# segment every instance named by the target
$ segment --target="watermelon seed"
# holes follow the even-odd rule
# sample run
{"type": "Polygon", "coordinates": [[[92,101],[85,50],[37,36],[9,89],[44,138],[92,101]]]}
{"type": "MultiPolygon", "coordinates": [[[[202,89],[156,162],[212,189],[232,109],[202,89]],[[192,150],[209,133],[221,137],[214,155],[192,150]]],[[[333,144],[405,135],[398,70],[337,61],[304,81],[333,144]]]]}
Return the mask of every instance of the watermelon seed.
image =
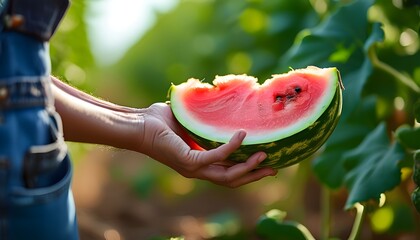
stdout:
{"type": "Polygon", "coordinates": [[[299,87],[295,87],[295,92],[297,93],[299,93],[303,90],[299,87]]]}
{"type": "Polygon", "coordinates": [[[278,102],[282,101],[282,96],[276,96],[276,102],[278,102]]]}

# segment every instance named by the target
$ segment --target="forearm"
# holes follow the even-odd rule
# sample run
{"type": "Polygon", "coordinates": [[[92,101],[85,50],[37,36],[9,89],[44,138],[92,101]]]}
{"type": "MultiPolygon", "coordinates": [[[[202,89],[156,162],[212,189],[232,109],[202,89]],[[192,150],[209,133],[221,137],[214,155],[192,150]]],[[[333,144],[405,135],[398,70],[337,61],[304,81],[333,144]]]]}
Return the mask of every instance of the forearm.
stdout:
{"type": "Polygon", "coordinates": [[[224,162],[233,152],[239,148],[246,134],[244,131],[237,132],[229,142],[209,151],[196,150],[191,148],[181,136],[186,135],[185,132],[176,120],[169,106],[163,103],[153,104],[145,109],[137,109],[124,107],[101,100],[77,90],[53,78],[52,85],[53,94],[55,98],[55,108],[61,116],[63,123],[64,137],[67,141],[71,141],[100,144],[131,150],[143,153],[175,170],[184,176],[192,178],[205,179],[224,186],[235,187],[258,180],[266,176],[275,175],[277,171],[267,168],[256,169],[267,154],[259,152],[254,154],[244,163],[233,164],[229,162],[224,162]]]}
{"type": "Polygon", "coordinates": [[[137,150],[143,141],[143,116],[144,110],[125,107],[110,103],[96,98],[63,83],[56,78],[52,78],[52,88],[55,101],[55,108],[62,118],[64,135],[66,141],[101,144],[121,148],[132,150],[137,150]]]}

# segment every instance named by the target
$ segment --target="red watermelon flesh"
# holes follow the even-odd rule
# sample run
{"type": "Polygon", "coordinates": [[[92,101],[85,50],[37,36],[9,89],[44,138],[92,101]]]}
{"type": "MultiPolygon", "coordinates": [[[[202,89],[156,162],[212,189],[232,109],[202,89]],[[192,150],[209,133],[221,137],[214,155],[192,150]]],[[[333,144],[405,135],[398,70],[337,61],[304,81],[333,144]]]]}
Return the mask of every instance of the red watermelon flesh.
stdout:
{"type": "Polygon", "coordinates": [[[187,99],[185,106],[193,115],[197,120],[210,125],[214,125],[226,130],[238,128],[246,129],[251,132],[255,130],[260,131],[267,128],[271,129],[288,127],[298,119],[303,118],[311,113],[311,105],[318,104],[326,88],[327,82],[322,79],[318,76],[306,76],[302,74],[294,77],[292,81],[281,81],[282,76],[267,81],[262,86],[256,85],[256,79],[245,76],[226,76],[221,78],[217,78],[214,84],[217,87],[205,88],[200,88],[194,91],[189,91],[185,93],[184,98],[187,99]]]}

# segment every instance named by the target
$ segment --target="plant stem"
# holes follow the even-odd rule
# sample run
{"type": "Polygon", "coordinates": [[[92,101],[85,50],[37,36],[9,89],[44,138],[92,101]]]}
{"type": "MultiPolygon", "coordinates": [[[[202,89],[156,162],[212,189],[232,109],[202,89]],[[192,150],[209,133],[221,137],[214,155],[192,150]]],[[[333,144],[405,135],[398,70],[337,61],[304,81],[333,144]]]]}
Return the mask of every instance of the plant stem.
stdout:
{"type": "Polygon", "coordinates": [[[349,240],[356,240],[358,236],[361,226],[363,219],[364,211],[364,207],[362,204],[358,203],[357,202],[355,206],[356,210],[356,215],[353,226],[352,230],[348,239],[349,240]]]}
{"type": "Polygon", "coordinates": [[[414,80],[407,76],[401,73],[391,66],[379,60],[376,54],[375,47],[373,46],[369,48],[368,53],[370,59],[373,65],[379,69],[380,69],[394,77],[412,90],[417,93],[420,93],[420,87],[416,84],[414,80]]]}
{"type": "Polygon", "coordinates": [[[326,186],[322,186],[321,193],[321,239],[328,239],[329,237],[330,232],[331,214],[330,197],[330,193],[329,189],[326,186]]]}
{"type": "Polygon", "coordinates": [[[303,206],[304,192],[305,184],[307,184],[310,168],[310,161],[302,161],[297,167],[297,171],[294,175],[291,184],[292,185],[294,190],[291,193],[287,202],[286,208],[288,209],[292,209],[295,215],[298,219],[305,219],[305,208],[298,206],[303,206]]]}

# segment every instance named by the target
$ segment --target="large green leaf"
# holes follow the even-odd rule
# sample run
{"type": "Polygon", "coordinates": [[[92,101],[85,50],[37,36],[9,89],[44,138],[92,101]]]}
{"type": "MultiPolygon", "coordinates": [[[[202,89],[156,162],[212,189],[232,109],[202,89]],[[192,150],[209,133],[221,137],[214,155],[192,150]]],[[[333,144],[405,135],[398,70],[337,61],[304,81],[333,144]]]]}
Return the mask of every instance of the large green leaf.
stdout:
{"type": "Polygon", "coordinates": [[[346,203],[345,208],[348,209],[358,202],[365,202],[371,200],[379,200],[381,194],[392,189],[400,183],[401,174],[401,170],[398,164],[400,160],[404,158],[405,154],[404,150],[398,142],[390,143],[388,138],[385,124],[381,123],[374,131],[369,134],[357,148],[346,153],[344,157],[344,167],[346,171],[344,182],[349,191],[349,196],[346,203]]]}
{"type": "Polygon", "coordinates": [[[368,50],[374,43],[383,40],[383,32],[379,23],[369,24],[367,17],[368,10],[373,3],[373,0],[358,0],[346,5],[341,6],[319,25],[308,32],[305,36],[300,38],[294,46],[281,58],[278,71],[285,71],[288,67],[299,68],[311,65],[315,65],[322,67],[336,66],[340,70],[343,82],[346,89],[343,95],[343,110],[342,119],[347,118],[360,100],[363,87],[372,72],[372,66],[368,56],[368,50]]]}
{"type": "Polygon", "coordinates": [[[309,34],[296,43],[280,62],[280,66],[302,67],[306,65],[316,65],[324,67],[335,66],[340,70],[345,88],[343,95],[343,114],[337,127],[328,141],[321,155],[314,160],[314,167],[315,173],[322,182],[332,188],[338,188],[342,186],[346,173],[343,163],[343,155],[358,146],[363,139],[377,125],[376,108],[376,99],[363,97],[362,93],[365,84],[373,72],[373,68],[367,52],[375,43],[383,40],[384,34],[380,23],[369,24],[367,17],[367,13],[373,1],[358,0],[338,7],[322,24],[311,30],[309,34]]]}
{"type": "Polygon", "coordinates": [[[318,178],[325,184],[331,188],[338,188],[342,186],[346,171],[343,165],[343,154],[347,151],[356,148],[366,135],[376,127],[377,123],[375,111],[377,100],[374,96],[370,96],[360,103],[346,121],[340,121],[334,132],[327,142],[324,150],[320,156],[313,161],[313,168],[318,178]]]}

